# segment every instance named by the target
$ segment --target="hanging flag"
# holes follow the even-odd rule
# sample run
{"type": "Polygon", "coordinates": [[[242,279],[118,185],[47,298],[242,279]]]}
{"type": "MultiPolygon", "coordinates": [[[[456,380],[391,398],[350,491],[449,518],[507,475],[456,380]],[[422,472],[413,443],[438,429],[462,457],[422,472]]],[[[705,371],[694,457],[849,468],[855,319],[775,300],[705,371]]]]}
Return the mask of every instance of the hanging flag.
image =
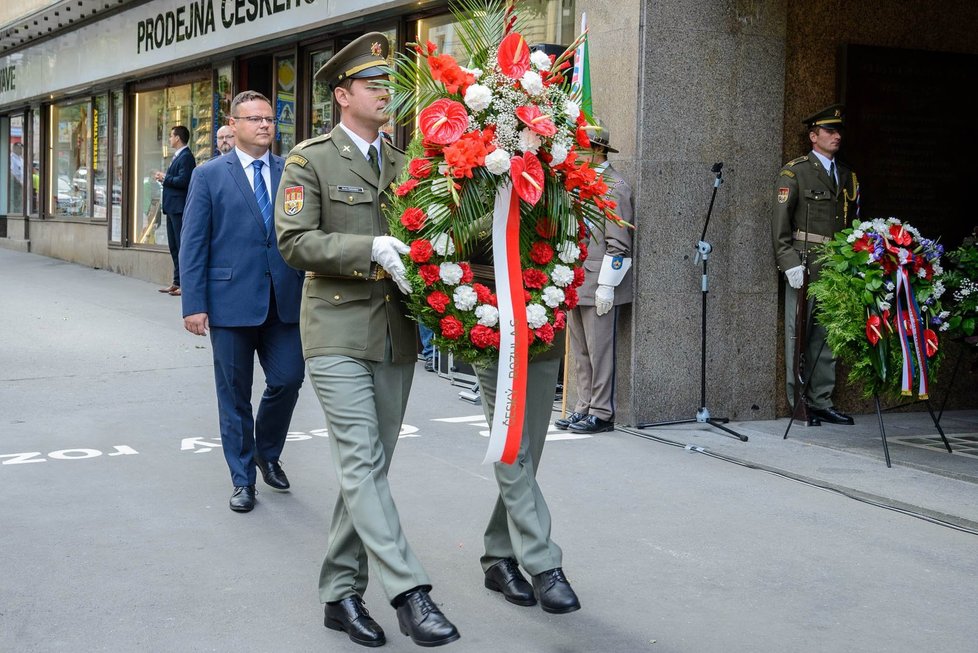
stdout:
{"type": "Polygon", "coordinates": [[[578,98],[580,107],[588,121],[592,122],[593,111],[592,106],[590,77],[587,30],[587,21],[586,12],[582,12],[581,21],[581,33],[584,37],[581,43],[575,51],[571,87],[572,94],[578,98]]]}

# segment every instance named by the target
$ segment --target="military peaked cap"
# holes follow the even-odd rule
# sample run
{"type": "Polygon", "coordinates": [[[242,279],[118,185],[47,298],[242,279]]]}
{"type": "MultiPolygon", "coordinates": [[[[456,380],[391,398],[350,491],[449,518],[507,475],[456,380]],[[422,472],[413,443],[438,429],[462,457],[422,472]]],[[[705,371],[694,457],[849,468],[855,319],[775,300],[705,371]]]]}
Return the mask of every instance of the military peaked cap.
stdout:
{"type": "Polygon", "coordinates": [[[387,67],[388,63],[387,59],[390,47],[388,39],[384,34],[377,32],[370,32],[361,36],[343,48],[325,63],[315,74],[315,80],[328,83],[330,87],[334,88],[348,78],[363,78],[380,76],[388,73],[387,67]]]}
{"type": "Polygon", "coordinates": [[[810,129],[814,129],[818,127],[829,129],[840,129],[844,127],[844,120],[845,106],[841,104],[833,104],[803,119],[803,123],[810,129]]]}

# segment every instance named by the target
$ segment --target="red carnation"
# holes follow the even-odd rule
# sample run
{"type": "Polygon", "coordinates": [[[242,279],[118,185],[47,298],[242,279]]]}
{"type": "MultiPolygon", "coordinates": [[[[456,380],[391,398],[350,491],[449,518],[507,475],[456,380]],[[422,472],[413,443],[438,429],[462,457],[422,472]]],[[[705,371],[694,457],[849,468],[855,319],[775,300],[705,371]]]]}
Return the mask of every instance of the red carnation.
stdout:
{"type": "Polygon", "coordinates": [[[403,197],[412,191],[418,183],[418,180],[412,178],[399,185],[395,191],[395,195],[399,197],[403,197]]]}
{"type": "Polygon", "coordinates": [[[433,253],[433,248],[429,240],[423,239],[419,239],[412,242],[410,246],[410,258],[416,263],[426,263],[431,257],[433,253]]]}
{"type": "Polygon", "coordinates": [[[410,207],[403,212],[400,218],[400,221],[403,226],[410,231],[418,231],[423,227],[426,219],[426,215],[420,208],[414,207],[410,207]]]}
{"type": "Polygon", "coordinates": [[[444,313],[451,300],[444,292],[438,291],[434,291],[426,298],[427,304],[440,314],[444,313]]]}
{"type": "Polygon", "coordinates": [[[418,269],[419,274],[424,281],[426,285],[431,285],[440,279],[440,266],[433,264],[426,264],[420,266],[418,269]]]}
{"type": "Polygon", "coordinates": [[[539,289],[544,287],[548,280],[548,276],[543,272],[536,269],[530,268],[523,271],[523,278],[524,286],[528,288],[535,288],[539,289]]]}
{"type": "Polygon", "coordinates": [[[530,291],[525,289],[524,290],[524,304],[529,305],[532,300],[532,295],[530,291]]]}
{"type": "Polygon", "coordinates": [[[583,261],[587,259],[588,254],[587,245],[583,242],[579,243],[580,255],[579,260],[583,261]]]}
{"type": "Polygon", "coordinates": [[[470,331],[469,338],[475,346],[481,349],[491,346],[498,347],[500,338],[499,332],[483,325],[477,323],[470,331]]]}
{"type": "Polygon", "coordinates": [[[471,286],[476,293],[478,302],[481,304],[486,304],[494,306],[496,305],[496,297],[488,287],[480,283],[476,283],[471,286]]]}
{"type": "Polygon", "coordinates": [[[527,333],[527,345],[531,345],[534,341],[536,338],[534,331],[532,328],[528,328],[527,333]]]}
{"type": "Polygon", "coordinates": [[[576,288],[569,287],[564,289],[564,303],[568,309],[574,309],[577,305],[579,301],[578,294],[576,288]]]}
{"type": "Polygon", "coordinates": [[[554,330],[562,330],[566,328],[566,315],[564,311],[558,309],[554,311],[554,330]]]}
{"type": "Polygon", "coordinates": [[[421,158],[416,158],[411,160],[408,167],[410,175],[417,178],[427,178],[431,173],[433,169],[431,161],[421,158]]]}
{"type": "Polygon", "coordinates": [[[554,251],[552,247],[547,243],[543,241],[538,241],[533,244],[529,253],[530,260],[539,265],[546,265],[553,259],[554,251]]]}
{"type": "Polygon", "coordinates": [[[474,275],[471,268],[469,264],[464,262],[458,264],[462,271],[461,282],[466,284],[470,283],[473,279],[474,275]]]}
{"type": "Polygon", "coordinates": [[[460,320],[453,316],[446,316],[440,320],[441,335],[445,338],[451,340],[456,340],[464,335],[465,329],[463,324],[460,320]]]}
{"type": "Polygon", "coordinates": [[[535,335],[545,342],[549,344],[553,341],[555,335],[553,325],[547,323],[535,330],[535,335]]]}
{"type": "Polygon", "coordinates": [[[585,272],[583,267],[577,267],[573,269],[574,278],[571,284],[572,287],[576,288],[580,286],[584,283],[585,277],[585,272]]]}

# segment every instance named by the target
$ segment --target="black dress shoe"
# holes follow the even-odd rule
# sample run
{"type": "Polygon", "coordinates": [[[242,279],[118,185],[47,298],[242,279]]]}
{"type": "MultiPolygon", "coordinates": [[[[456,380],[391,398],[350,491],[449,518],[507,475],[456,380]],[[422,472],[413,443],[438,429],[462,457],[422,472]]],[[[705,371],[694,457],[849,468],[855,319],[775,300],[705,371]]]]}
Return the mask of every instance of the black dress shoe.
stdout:
{"type": "Polygon", "coordinates": [[[562,430],[566,430],[571,425],[587,418],[587,414],[583,413],[573,412],[565,418],[559,419],[554,422],[555,427],[562,430]]]}
{"type": "Polygon", "coordinates": [[[401,595],[394,600],[400,631],[411,638],[414,643],[420,646],[429,647],[444,645],[459,639],[460,635],[456,628],[437,607],[424,589],[415,589],[401,595]]]}
{"type": "Polygon", "coordinates": [[[346,632],[352,642],[369,647],[379,647],[386,643],[385,633],[380,626],[369,614],[361,598],[357,594],[335,602],[330,602],[325,605],[324,616],[324,626],[329,629],[346,632]]]}
{"type": "Polygon", "coordinates": [[[562,569],[558,567],[533,576],[532,579],[534,594],[541,604],[542,609],[547,612],[557,614],[567,613],[581,609],[579,599],[564,575],[562,569]]]}
{"type": "Polygon", "coordinates": [[[614,422],[604,420],[594,415],[590,415],[584,419],[570,425],[568,429],[576,432],[595,433],[605,432],[614,430],[614,422]]]}
{"type": "Polygon", "coordinates": [[[499,561],[486,570],[484,584],[486,588],[497,592],[501,592],[506,600],[512,603],[523,606],[532,606],[537,603],[531,586],[520,572],[515,560],[507,558],[499,561]]]}
{"type": "Polygon", "coordinates": [[[265,483],[273,489],[280,491],[287,491],[290,487],[290,483],[279,461],[265,461],[256,457],[255,462],[257,468],[261,474],[265,483]]]}
{"type": "Polygon", "coordinates": [[[849,416],[838,411],[833,407],[821,409],[813,409],[812,412],[816,417],[823,421],[835,424],[854,425],[854,420],[849,416]]]}
{"type": "Polygon", "coordinates": [[[256,490],[253,484],[248,486],[235,486],[229,502],[229,506],[232,511],[239,512],[249,512],[254,508],[256,500],[256,490]]]}

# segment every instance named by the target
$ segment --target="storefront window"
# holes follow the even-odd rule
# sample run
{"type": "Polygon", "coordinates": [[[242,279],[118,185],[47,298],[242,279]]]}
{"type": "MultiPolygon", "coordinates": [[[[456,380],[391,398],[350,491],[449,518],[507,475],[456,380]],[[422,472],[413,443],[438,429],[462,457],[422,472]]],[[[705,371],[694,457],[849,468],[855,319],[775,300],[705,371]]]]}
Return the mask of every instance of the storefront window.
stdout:
{"type": "Polygon", "coordinates": [[[38,215],[40,211],[40,144],[41,138],[40,115],[39,109],[33,109],[31,112],[31,120],[32,128],[30,132],[30,156],[25,158],[25,161],[29,159],[31,164],[30,182],[31,186],[29,211],[31,215],[38,215]]]}
{"type": "MultiPolygon", "coordinates": [[[[333,109],[332,94],[326,83],[312,79],[310,93],[311,103],[310,126],[309,133],[311,137],[329,133],[333,127],[332,118],[333,109]]],[[[331,48],[310,53],[310,78],[331,58],[333,53],[331,48]]]]}
{"type": "Polygon", "coordinates": [[[156,172],[166,172],[173,155],[167,140],[173,127],[183,125],[191,132],[189,147],[199,165],[212,156],[215,129],[212,121],[213,97],[210,80],[204,80],[162,89],[136,93],[133,126],[135,156],[132,174],[132,231],[134,243],[144,245],[167,245],[166,230],[161,208],[162,186],[153,178],[156,172]]]}
{"type": "Polygon", "coordinates": [[[276,136],[273,146],[273,152],[281,156],[287,154],[294,146],[296,141],[295,116],[296,101],[295,96],[296,76],[295,55],[286,55],[276,57],[275,62],[276,79],[275,84],[275,97],[272,98],[277,119],[276,136]]]}
{"type": "Polygon", "coordinates": [[[232,68],[231,64],[226,64],[217,68],[216,72],[215,105],[215,114],[217,118],[215,126],[215,139],[217,129],[224,125],[228,125],[228,118],[230,115],[230,106],[233,96],[232,68]]]}
{"type": "Polygon", "coordinates": [[[7,209],[5,213],[19,215],[24,213],[25,187],[25,178],[28,178],[29,169],[25,171],[24,132],[24,119],[22,115],[11,116],[9,123],[9,132],[7,140],[10,154],[8,170],[5,176],[8,182],[7,186],[7,209]]]}
{"type": "Polygon", "coordinates": [[[68,104],[54,105],[51,109],[50,155],[48,159],[49,176],[48,205],[52,214],[58,217],[76,217],[89,215],[89,203],[91,139],[90,104],[87,100],[68,104]]]}
{"type": "Polygon", "coordinates": [[[123,146],[122,131],[124,104],[123,92],[115,91],[111,95],[111,145],[112,157],[110,171],[110,190],[108,199],[110,206],[110,227],[109,238],[112,243],[121,243],[122,237],[122,216],[123,158],[123,146]]]}
{"type": "Polygon", "coordinates": [[[107,219],[110,200],[110,191],[108,185],[108,168],[110,163],[108,155],[108,128],[109,116],[108,95],[95,97],[92,108],[92,141],[91,186],[93,201],[93,217],[97,219],[107,219]]]}

